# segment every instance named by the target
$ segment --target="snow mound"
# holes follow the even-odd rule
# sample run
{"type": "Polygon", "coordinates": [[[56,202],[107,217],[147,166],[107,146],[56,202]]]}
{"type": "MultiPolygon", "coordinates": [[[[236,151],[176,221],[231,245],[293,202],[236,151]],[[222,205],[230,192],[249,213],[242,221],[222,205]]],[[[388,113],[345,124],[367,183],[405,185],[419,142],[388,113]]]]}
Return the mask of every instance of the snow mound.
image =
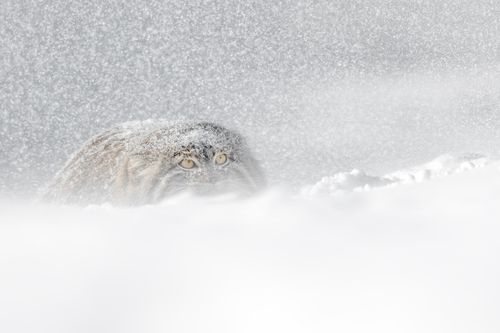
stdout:
{"type": "Polygon", "coordinates": [[[382,176],[375,176],[369,175],[362,171],[355,169],[349,172],[341,172],[331,176],[323,177],[318,183],[304,187],[301,192],[305,195],[332,195],[354,191],[367,191],[376,188],[419,182],[451,175],[473,169],[484,167],[492,162],[488,157],[478,154],[468,154],[457,156],[449,154],[445,154],[427,163],[407,169],[401,170],[382,176]]]}
{"type": "Polygon", "coordinates": [[[476,157],[466,158],[440,157],[430,163],[383,177],[372,177],[359,172],[337,174],[335,179],[345,191],[366,186],[379,187],[378,191],[361,191],[353,195],[306,197],[271,190],[261,195],[243,200],[228,198],[173,198],[160,205],[124,208],[109,205],[76,207],[0,202],[0,332],[102,333],[169,332],[237,333],[270,332],[359,333],[363,332],[406,333],[434,332],[447,333],[500,333],[500,291],[499,287],[500,225],[500,164],[476,157]],[[406,181],[406,177],[414,183],[405,186],[392,186],[406,181]],[[435,177],[434,181],[415,182],[435,177]]]}

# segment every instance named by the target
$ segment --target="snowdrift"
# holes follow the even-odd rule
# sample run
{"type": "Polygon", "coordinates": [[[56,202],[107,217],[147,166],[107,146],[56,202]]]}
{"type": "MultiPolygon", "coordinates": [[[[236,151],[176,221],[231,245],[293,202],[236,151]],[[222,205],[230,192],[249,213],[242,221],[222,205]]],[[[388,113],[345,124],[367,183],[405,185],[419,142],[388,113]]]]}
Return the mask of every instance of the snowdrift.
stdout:
{"type": "Polygon", "coordinates": [[[182,197],[169,200],[161,205],[125,209],[105,205],[82,208],[12,203],[0,204],[0,332],[383,332],[498,332],[500,328],[499,258],[500,254],[500,162],[478,156],[459,157],[443,156],[425,165],[379,177],[356,171],[326,177],[297,194],[275,189],[251,199],[213,198],[209,200],[182,197]]]}
{"type": "Polygon", "coordinates": [[[354,169],[350,172],[342,172],[338,173],[333,176],[324,177],[314,185],[305,187],[302,192],[306,195],[323,195],[327,194],[332,195],[349,191],[358,191],[369,190],[373,188],[420,182],[450,175],[479,167],[483,167],[491,162],[488,158],[479,154],[466,154],[458,157],[448,154],[439,157],[428,163],[412,168],[391,173],[384,176],[375,176],[369,175],[359,170],[354,169]]]}

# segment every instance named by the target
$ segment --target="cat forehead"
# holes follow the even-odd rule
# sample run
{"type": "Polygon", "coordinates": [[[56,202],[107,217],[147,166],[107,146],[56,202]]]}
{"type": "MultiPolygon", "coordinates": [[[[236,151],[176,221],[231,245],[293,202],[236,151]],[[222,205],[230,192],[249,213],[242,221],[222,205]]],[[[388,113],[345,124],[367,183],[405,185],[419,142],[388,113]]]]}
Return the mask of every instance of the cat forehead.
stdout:
{"type": "Polygon", "coordinates": [[[242,140],[239,135],[223,128],[215,128],[215,129],[203,127],[173,127],[169,128],[162,128],[152,132],[148,133],[144,139],[148,142],[167,143],[180,146],[184,145],[185,146],[193,144],[200,145],[207,145],[216,146],[225,145],[229,143],[234,144],[240,144],[242,140]]]}
{"type": "Polygon", "coordinates": [[[195,154],[199,155],[212,156],[219,152],[224,152],[228,153],[232,151],[231,147],[224,146],[220,147],[215,147],[210,144],[205,143],[191,143],[187,145],[178,147],[175,150],[174,155],[183,154],[195,154]]]}
{"type": "Polygon", "coordinates": [[[195,124],[193,125],[186,125],[169,127],[153,128],[144,130],[141,135],[136,136],[134,140],[130,141],[128,146],[131,151],[141,154],[155,155],[165,155],[174,156],[180,153],[189,153],[210,158],[218,152],[222,152],[239,155],[240,151],[244,151],[246,146],[241,136],[238,134],[222,127],[213,126],[209,124],[195,124]]]}
{"type": "Polygon", "coordinates": [[[209,131],[205,129],[194,129],[189,131],[181,131],[181,133],[174,133],[165,137],[165,140],[171,140],[174,144],[182,146],[190,146],[207,148],[208,147],[221,147],[231,145],[238,145],[242,142],[238,135],[232,133],[227,131],[209,131]]]}

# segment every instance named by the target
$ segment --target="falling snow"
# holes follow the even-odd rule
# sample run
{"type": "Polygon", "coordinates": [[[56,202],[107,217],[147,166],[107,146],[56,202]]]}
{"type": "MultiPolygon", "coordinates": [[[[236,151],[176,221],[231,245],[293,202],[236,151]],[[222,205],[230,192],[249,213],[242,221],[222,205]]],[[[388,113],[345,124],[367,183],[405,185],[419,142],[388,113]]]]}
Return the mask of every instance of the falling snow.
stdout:
{"type": "Polygon", "coordinates": [[[119,122],[152,118],[192,118],[216,121],[246,134],[256,149],[273,183],[307,184],[334,172],[355,168],[386,172],[426,161],[444,153],[469,151],[491,153],[500,139],[498,128],[500,120],[500,3],[494,0],[456,1],[165,1],[22,1],[4,0],[0,6],[0,157],[0,188],[8,192],[32,194],[34,188],[45,183],[73,152],[89,137],[119,122]]]}
{"type": "Polygon", "coordinates": [[[317,0],[187,0],[45,0],[1,0],[0,9],[0,331],[5,332],[405,332],[500,332],[499,272],[500,86],[500,0],[317,0]],[[83,141],[118,123],[159,118],[171,120],[212,121],[242,133],[266,173],[270,189],[261,195],[241,201],[224,198],[175,197],[158,205],[123,209],[109,205],[82,207],[52,206],[32,201],[83,141]]]}

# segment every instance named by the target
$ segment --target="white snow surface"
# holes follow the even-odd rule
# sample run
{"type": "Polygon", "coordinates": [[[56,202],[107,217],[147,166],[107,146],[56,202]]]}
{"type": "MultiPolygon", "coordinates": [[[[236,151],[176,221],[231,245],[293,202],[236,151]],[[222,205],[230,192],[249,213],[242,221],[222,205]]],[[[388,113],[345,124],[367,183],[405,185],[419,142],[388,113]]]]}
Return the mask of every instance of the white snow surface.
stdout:
{"type": "Polygon", "coordinates": [[[341,193],[347,191],[358,191],[369,190],[376,187],[393,186],[399,184],[404,184],[423,181],[445,176],[472,169],[479,167],[483,167],[491,162],[488,158],[479,154],[466,154],[457,157],[450,154],[445,154],[425,164],[408,169],[398,171],[382,176],[375,176],[369,175],[357,169],[347,172],[341,172],[331,176],[323,177],[320,181],[313,185],[307,186],[303,189],[303,193],[307,195],[316,195],[341,193]]]}
{"type": "Polygon", "coordinates": [[[171,199],[159,205],[134,208],[119,208],[106,205],[81,208],[4,202],[0,206],[0,332],[10,332],[367,332],[500,332],[500,289],[500,242],[500,162],[480,156],[456,157],[447,155],[421,166],[383,176],[369,176],[357,170],[328,177],[296,194],[284,189],[273,189],[254,198],[243,200],[224,198],[203,199],[184,197],[171,199]]]}

